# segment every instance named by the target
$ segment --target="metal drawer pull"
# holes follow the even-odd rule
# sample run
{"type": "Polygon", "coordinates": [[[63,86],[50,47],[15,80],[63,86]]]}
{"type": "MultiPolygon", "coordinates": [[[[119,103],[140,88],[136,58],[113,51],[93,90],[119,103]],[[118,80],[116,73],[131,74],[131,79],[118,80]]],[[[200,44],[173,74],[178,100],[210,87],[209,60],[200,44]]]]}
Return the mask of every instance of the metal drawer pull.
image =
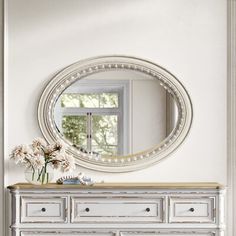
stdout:
{"type": "Polygon", "coordinates": [[[150,208],[146,208],[146,212],[150,212],[150,208]]]}
{"type": "Polygon", "coordinates": [[[89,208],[85,208],[85,211],[88,212],[91,210],[89,208]]]}
{"type": "Polygon", "coordinates": [[[190,208],[189,211],[194,212],[195,209],[194,208],[190,208]]]}
{"type": "Polygon", "coordinates": [[[41,210],[42,212],[46,212],[46,208],[42,208],[41,210]]]}

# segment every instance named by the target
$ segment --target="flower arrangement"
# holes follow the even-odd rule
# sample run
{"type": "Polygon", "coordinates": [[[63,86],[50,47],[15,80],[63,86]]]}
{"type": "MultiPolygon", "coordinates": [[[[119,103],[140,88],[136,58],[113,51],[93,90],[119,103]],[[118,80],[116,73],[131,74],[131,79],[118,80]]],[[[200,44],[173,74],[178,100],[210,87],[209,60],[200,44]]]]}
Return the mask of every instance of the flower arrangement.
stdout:
{"type": "Polygon", "coordinates": [[[40,184],[48,183],[49,179],[48,166],[50,166],[54,169],[59,169],[64,172],[67,172],[75,169],[75,165],[74,158],[66,153],[64,145],[60,142],[56,142],[53,144],[47,144],[45,140],[41,138],[37,138],[33,140],[32,144],[28,145],[22,145],[16,146],[10,154],[10,158],[14,160],[16,164],[24,165],[27,169],[31,171],[31,181],[28,179],[31,182],[40,184]]]}

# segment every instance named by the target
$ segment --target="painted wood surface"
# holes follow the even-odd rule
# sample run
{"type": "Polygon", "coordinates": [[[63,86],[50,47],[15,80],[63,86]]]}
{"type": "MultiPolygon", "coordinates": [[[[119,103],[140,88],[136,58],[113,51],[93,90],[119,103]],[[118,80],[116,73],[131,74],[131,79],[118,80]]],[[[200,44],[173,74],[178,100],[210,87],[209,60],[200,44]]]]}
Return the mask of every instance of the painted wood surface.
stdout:
{"type": "Polygon", "coordinates": [[[17,184],[9,187],[11,196],[12,220],[10,228],[13,236],[53,236],[58,234],[62,236],[123,236],[133,236],[137,235],[142,236],[155,236],[159,235],[164,236],[224,236],[224,196],[225,192],[224,187],[216,183],[138,183],[134,184],[112,183],[105,183],[92,186],[68,185],[60,185],[52,184],[39,186],[27,184],[17,184]]]}

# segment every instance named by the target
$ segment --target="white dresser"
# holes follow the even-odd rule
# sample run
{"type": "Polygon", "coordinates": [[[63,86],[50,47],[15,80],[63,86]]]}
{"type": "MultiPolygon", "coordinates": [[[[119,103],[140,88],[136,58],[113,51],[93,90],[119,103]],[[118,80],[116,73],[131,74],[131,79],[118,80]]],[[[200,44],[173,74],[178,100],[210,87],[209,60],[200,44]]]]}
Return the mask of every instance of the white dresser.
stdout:
{"type": "Polygon", "coordinates": [[[221,185],[214,183],[134,183],[130,184],[126,183],[105,183],[103,184],[97,184],[91,187],[75,185],[62,185],[52,184],[41,186],[26,184],[17,184],[8,187],[11,195],[12,217],[11,228],[12,236],[52,236],[56,235],[65,236],[174,236],[224,236],[224,189],[221,185]]]}

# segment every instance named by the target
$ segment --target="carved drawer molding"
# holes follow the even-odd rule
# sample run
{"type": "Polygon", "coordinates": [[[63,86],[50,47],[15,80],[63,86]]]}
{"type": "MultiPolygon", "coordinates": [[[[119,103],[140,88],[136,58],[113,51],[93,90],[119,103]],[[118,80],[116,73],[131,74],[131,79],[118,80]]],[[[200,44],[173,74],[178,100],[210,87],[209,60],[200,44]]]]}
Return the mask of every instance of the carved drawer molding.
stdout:
{"type": "Polygon", "coordinates": [[[58,197],[54,196],[48,197],[38,197],[30,196],[24,197],[26,196],[21,196],[20,200],[21,204],[20,213],[20,222],[23,223],[28,223],[32,222],[33,223],[37,222],[42,223],[46,222],[47,223],[52,222],[50,223],[57,222],[66,222],[67,218],[67,198],[65,197],[58,197]]]}
{"type": "Polygon", "coordinates": [[[216,213],[215,204],[216,200],[215,197],[204,196],[192,197],[186,197],[180,196],[178,197],[170,197],[169,199],[170,203],[169,214],[169,222],[174,223],[186,223],[190,222],[195,223],[215,223],[215,219],[216,213]]]}
{"type": "Polygon", "coordinates": [[[128,197],[130,198],[124,196],[122,199],[116,197],[112,197],[108,199],[104,198],[105,199],[91,197],[87,198],[71,197],[72,214],[72,222],[107,222],[156,222],[163,222],[163,206],[164,198],[158,198],[144,199],[140,197],[128,197]]]}

